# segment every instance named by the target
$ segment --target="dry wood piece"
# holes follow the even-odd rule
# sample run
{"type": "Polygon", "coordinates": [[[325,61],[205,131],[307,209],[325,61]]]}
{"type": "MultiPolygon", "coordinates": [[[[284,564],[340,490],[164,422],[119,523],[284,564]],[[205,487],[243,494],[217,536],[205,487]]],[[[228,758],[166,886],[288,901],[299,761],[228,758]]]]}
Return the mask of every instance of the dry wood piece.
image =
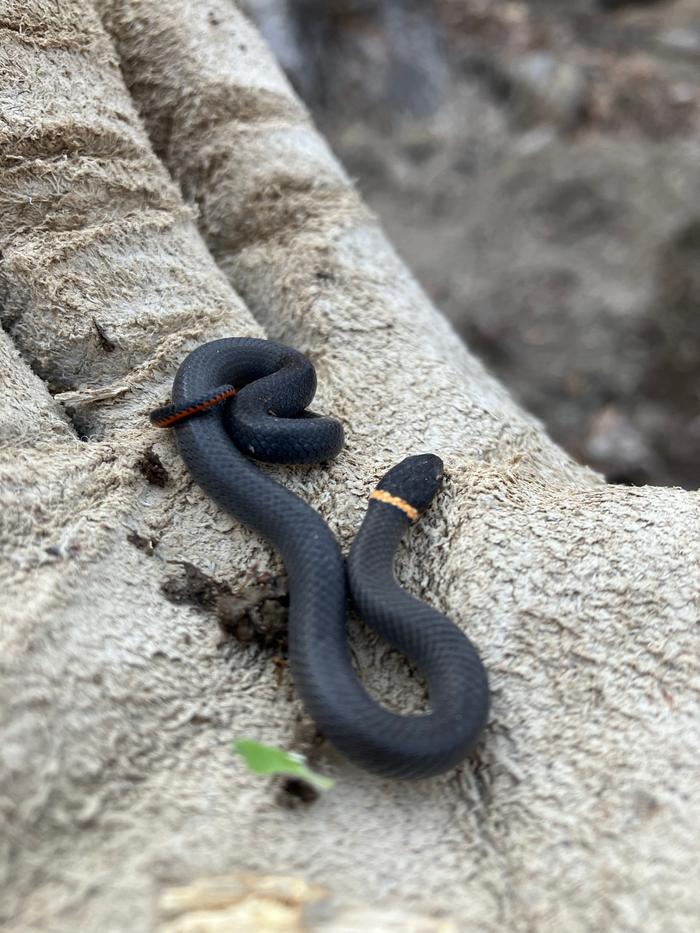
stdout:
{"type": "MultiPolygon", "coordinates": [[[[229,0],[115,0],[98,4],[109,38],[88,0],[0,2],[0,238],[2,286],[0,505],[3,555],[0,636],[0,918],[14,931],[155,930],[157,891],[182,879],[247,870],[304,877],[343,897],[359,917],[367,901],[381,911],[442,912],[459,930],[694,931],[700,911],[700,887],[691,881],[700,856],[700,808],[697,794],[700,525],[697,494],[671,489],[613,487],[567,458],[468,353],[398,260],[250,25],[229,0]],[[397,564],[401,582],[464,626],[490,670],[494,699],[491,724],[473,761],[442,780],[403,785],[368,777],[327,753],[336,788],[307,809],[277,807],[272,786],[245,771],[229,752],[235,736],[286,746],[300,708],[259,646],[222,638],[215,609],[167,600],[161,585],[184,561],[232,592],[280,568],[266,546],[217,509],[189,482],[170,439],[149,426],[146,413],[166,398],[170,377],[189,347],[222,334],[269,336],[308,352],[319,372],[318,408],[343,420],[348,440],[344,453],[329,467],[285,471],[284,481],[318,508],[346,547],[357,529],[367,495],[384,469],[407,454],[434,451],[446,461],[447,485],[397,564]],[[155,487],[134,465],[151,444],[170,479],[155,487]],[[105,353],[92,319],[100,321],[115,349],[105,353]],[[152,549],[134,547],[133,528],[152,549]]],[[[404,663],[379,642],[358,636],[353,647],[367,684],[394,708],[418,709],[422,698],[404,663]]]]}

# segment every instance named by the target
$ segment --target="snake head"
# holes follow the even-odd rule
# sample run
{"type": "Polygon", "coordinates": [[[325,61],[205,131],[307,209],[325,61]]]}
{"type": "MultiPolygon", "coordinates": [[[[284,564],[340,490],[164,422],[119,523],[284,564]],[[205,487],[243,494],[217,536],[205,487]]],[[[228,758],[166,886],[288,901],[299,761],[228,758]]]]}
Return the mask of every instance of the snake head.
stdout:
{"type": "Polygon", "coordinates": [[[443,461],[434,454],[421,454],[406,458],[387,472],[376,488],[385,491],[402,499],[419,511],[423,511],[430,503],[440,486],[444,469],[443,461]]]}

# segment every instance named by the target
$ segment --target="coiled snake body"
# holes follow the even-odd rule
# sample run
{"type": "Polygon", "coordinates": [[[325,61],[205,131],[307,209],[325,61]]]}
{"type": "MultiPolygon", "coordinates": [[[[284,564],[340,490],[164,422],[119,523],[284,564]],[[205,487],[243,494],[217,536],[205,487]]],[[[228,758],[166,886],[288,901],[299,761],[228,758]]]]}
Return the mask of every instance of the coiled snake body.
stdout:
{"type": "Polygon", "coordinates": [[[303,355],[281,344],[250,338],[225,338],[200,346],[183,361],[175,378],[171,405],[152,413],[153,423],[175,427],[180,452],[192,477],[223,509],[263,536],[280,552],[289,577],[289,659],[295,686],[320,732],[350,759],[376,773],[397,778],[420,778],[436,775],[458,764],[471,751],[487,719],[489,700],[487,677],[477,652],[465,635],[442,614],[410,595],[398,585],[393,572],[394,555],[402,535],[435,494],[442,475],[442,462],[433,455],[411,456],[386,473],[371,498],[367,513],[350,552],[346,570],[340,550],[326,523],[309,505],[258,469],[247,457],[271,463],[313,463],[333,458],[343,446],[343,429],[337,421],[305,411],[317,388],[314,368],[303,355]],[[427,680],[431,712],[418,715],[399,715],[388,710],[368,695],[352,666],[346,634],[346,580],[362,620],[417,665],[427,680]]]}

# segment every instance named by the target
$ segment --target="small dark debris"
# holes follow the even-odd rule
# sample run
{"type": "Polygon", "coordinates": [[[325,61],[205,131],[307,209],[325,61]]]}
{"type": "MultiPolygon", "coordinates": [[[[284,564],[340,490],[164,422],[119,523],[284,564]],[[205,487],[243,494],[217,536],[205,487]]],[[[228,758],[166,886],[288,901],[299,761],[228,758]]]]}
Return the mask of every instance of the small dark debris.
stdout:
{"type": "Polygon", "coordinates": [[[52,375],[54,376],[47,377],[45,381],[48,392],[53,396],[63,393],[76,390],[77,386],[74,380],[68,378],[61,375],[52,375]]]}
{"type": "Polygon", "coordinates": [[[229,584],[218,581],[208,576],[195,566],[185,561],[181,561],[182,574],[169,576],[161,585],[161,590],[167,599],[176,604],[189,604],[197,608],[215,611],[221,630],[243,644],[252,644],[270,650],[274,653],[274,661],[279,671],[285,667],[288,650],[287,637],[287,620],[289,599],[286,587],[286,578],[265,576],[237,592],[232,592],[229,584]]]}
{"type": "Polygon", "coordinates": [[[158,543],[159,540],[143,536],[134,531],[127,533],[127,541],[137,548],[150,556],[153,554],[158,543]]]}
{"type": "Polygon", "coordinates": [[[302,713],[295,724],[292,740],[293,748],[303,754],[310,765],[314,766],[327,756],[329,748],[323,735],[312,720],[302,713]]]}
{"type": "Polygon", "coordinates": [[[190,723],[194,725],[203,725],[209,723],[213,721],[211,714],[205,711],[200,711],[193,714],[189,720],[190,723]]]}
{"type": "Polygon", "coordinates": [[[158,455],[151,446],[145,450],[141,458],[137,461],[135,465],[150,483],[161,488],[165,486],[169,478],[169,474],[158,455]]]}
{"type": "Polygon", "coordinates": [[[103,327],[97,321],[93,316],[92,321],[97,333],[98,339],[101,346],[106,352],[111,353],[116,349],[116,344],[107,335],[103,327]]]}
{"type": "Polygon", "coordinates": [[[60,544],[50,545],[45,548],[45,553],[50,556],[62,559],[74,556],[80,552],[80,546],[77,542],[66,546],[60,544]]]}
{"type": "Polygon", "coordinates": [[[180,562],[182,569],[182,575],[168,577],[161,585],[161,590],[166,598],[171,602],[177,604],[188,604],[201,609],[214,609],[221,594],[227,590],[226,584],[221,583],[203,573],[199,568],[187,561],[180,562]]]}
{"type": "Polygon", "coordinates": [[[275,799],[280,806],[292,809],[304,804],[308,805],[316,801],[319,796],[319,792],[308,782],[300,778],[292,777],[285,777],[282,780],[275,799]]]}
{"type": "Polygon", "coordinates": [[[237,593],[223,593],[217,601],[216,610],[219,623],[223,631],[244,643],[254,643],[263,647],[272,648],[281,660],[287,656],[287,619],[289,599],[287,591],[285,578],[270,578],[258,582],[237,593]]]}

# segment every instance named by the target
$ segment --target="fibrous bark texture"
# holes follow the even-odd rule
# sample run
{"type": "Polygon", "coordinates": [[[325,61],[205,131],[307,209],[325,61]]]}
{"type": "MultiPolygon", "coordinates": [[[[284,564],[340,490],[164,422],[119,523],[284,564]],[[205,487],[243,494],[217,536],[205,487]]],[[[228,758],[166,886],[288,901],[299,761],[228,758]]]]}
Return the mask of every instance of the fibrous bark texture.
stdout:
{"type": "MultiPolygon", "coordinates": [[[[463,930],[694,930],[700,908],[700,885],[692,883],[700,855],[700,806],[697,799],[700,530],[697,495],[674,489],[611,487],[567,458],[469,354],[411,278],[311,123],[249,22],[226,0],[117,2],[5,0],[0,5],[0,168],[2,489],[3,567],[0,853],[3,918],[9,930],[154,930],[160,889],[202,876],[245,870],[300,875],[327,888],[350,911],[368,900],[385,918],[398,906],[449,917],[463,930]],[[188,348],[219,335],[264,335],[293,344],[315,361],[321,386],[315,408],[342,418],[348,446],[331,466],[273,471],[320,510],[346,549],[358,526],[367,493],[383,470],[406,454],[433,450],[446,460],[446,487],[399,557],[401,583],[451,616],[479,646],[491,677],[494,711],[474,760],[439,780],[400,785],[368,776],[321,747],[319,766],[337,779],[335,790],[301,811],[280,808],[270,784],[245,772],[229,751],[232,738],[246,736],[304,751],[303,715],[287,674],[265,645],[228,636],[230,607],[272,602],[269,577],[281,571],[274,554],[204,497],[185,474],[171,438],[148,425],[147,410],[167,397],[169,380],[188,348]]],[[[358,627],[353,633],[357,663],[369,687],[396,709],[415,709],[423,701],[401,658],[358,627]]]]}

